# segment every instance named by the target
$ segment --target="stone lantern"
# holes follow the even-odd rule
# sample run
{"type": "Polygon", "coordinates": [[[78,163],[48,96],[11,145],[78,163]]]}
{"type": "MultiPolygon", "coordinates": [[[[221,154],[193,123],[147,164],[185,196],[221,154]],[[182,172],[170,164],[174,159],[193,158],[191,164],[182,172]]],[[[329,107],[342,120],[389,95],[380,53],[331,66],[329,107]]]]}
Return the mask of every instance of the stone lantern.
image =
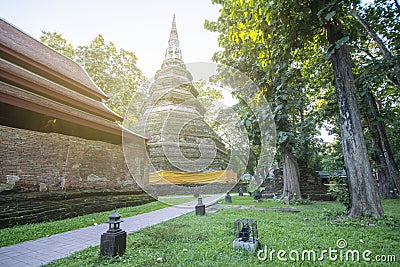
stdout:
{"type": "Polygon", "coordinates": [[[256,221],[252,219],[239,219],[234,222],[234,232],[235,238],[233,242],[233,246],[235,250],[236,249],[240,248],[254,252],[258,247],[259,244],[258,237],[257,221],[256,221]]]}
{"type": "Polygon", "coordinates": [[[255,192],[253,199],[254,197],[254,201],[258,202],[262,202],[262,196],[261,191],[257,190],[256,193],[255,192]]]}
{"type": "Polygon", "coordinates": [[[205,206],[202,201],[202,197],[200,195],[198,198],[198,202],[196,206],[195,207],[195,214],[197,215],[201,215],[201,216],[205,215],[205,206]]]}
{"type": "Polygon", "coordinates": [[[232,199],[229,191],[228,191],[225,196],[225,202],[228,203],[232,203],[232,199]]]}
{"type": "Polygon", "coordinates": [[[121,216],[115,209],[113,213],[109,216],[109,220],[105,223],[109,223],[109,228],[106,232],[101,235],[100,252],[100,256],[109,256],[113,257],[117,255],[123,255],[125,251],[126,247],[126,236],[127,236],[126,232],[120,229],[120,223],[124,221],[120,220],[121,216]]]}
{"type": "Polygon", "coordinates": [[[243,189],[241,186],[239,189],[239,196],[243,196],[243,189]]]}

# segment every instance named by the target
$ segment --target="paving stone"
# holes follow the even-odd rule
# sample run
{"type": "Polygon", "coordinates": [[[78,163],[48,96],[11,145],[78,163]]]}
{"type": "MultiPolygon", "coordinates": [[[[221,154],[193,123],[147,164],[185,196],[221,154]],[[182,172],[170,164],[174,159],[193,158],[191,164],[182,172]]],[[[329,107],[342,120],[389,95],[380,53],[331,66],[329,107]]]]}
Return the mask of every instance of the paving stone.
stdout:
{"type": "MultiPolygon", "coordinates": [[[[107,231],[108,227],[105,223],[101,225],[92,226],[50,236],[38,239],[0,248],[0,267],[6,267],[10,266],[17,267],[30,267],[41,266],[55,260],[68,256],[77,251],[93,246],[98,246],[100,243],[100,238],[101,234],[107,231]]],[[[129,233],[135,232],[147,227],[175,218],[190,212],[194,212],[194,207],[198,201],[192,201],[185,207],[180,207],[174,206],[147,213],[125,218],[121,228],[129,233]]],[[[217,195],[203,199],[207,205],[212,205],[224,196],[217,195]]]]}

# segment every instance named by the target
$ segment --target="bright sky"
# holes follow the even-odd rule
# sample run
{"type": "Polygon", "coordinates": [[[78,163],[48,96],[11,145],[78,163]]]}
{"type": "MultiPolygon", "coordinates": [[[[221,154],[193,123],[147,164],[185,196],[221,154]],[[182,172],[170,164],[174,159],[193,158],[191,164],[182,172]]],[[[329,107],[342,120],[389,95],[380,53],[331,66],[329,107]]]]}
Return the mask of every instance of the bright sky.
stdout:
{"type": "Polygon", "coordinates": [[[211,0],[67,0],[0,0],[0,16],[26,33],[37,39],[42,35],[41,31],[55,31],[63,35],[66,40],[75,46],[87,44],[99,34],[103,35],[107,42],[112,42],[118,47],[135,52],[139,59],[137,65],[147,77],[151,78],[160,67],[164,57],[164,53],[167,46],[173,16],[175,12],[178,32],[184,63],[207,62],[212,62],[211,58],[214,53],[220,50],[217,40],[218,34],[207,31],[203,27],[205,19],[217,21],[219,6],[211,4],[211,0]]]}
{"type": "Polygon", "coordinates": [[[75,46],[88,44],[98,34],[102,34],[107,42],[112,42],[118,47],[135,52],[139,59],[137,65],[149,79],[160,67],[164,57],[164,53],[167,46],[173,16],[175,12],[178,32],[184,63],[201,62],[211,62],[211,58],[214,52],[218,51],[217,34],[205,30],[203,26],[205,19],[216,21],[218,17],[219,6],[211,4],[211,0],[84,0],[0,0],[0,17],[1,17],[38,40],[41,35],[41,31],[55,31],[62,34],[64,38],[75,46]]]}

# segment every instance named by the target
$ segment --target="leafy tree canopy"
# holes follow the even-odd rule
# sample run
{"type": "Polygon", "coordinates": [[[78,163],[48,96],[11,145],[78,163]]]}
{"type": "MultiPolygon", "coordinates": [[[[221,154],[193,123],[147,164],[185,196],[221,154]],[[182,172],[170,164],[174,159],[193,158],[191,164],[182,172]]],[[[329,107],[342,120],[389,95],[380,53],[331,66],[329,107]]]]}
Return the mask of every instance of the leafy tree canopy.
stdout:
{"type": "Polygon", "coordinates": [[[136,66],[137,58],[134,52],[131,52],[124,49],[117,49],[114,43],[111,42],[107,43],[102,35],[96,36],[88,45],[80,46],[74,48],[61,34],[54,32],[47,32],[43,31],[43,35],[40,38],[40,40],[59,52],[81,64],[92,79],[110,98],[104,103],[118,114],[124,116],[129,103],[136,91],[138,87],[142,84],[145,79],[140,69],[136,66]]]}

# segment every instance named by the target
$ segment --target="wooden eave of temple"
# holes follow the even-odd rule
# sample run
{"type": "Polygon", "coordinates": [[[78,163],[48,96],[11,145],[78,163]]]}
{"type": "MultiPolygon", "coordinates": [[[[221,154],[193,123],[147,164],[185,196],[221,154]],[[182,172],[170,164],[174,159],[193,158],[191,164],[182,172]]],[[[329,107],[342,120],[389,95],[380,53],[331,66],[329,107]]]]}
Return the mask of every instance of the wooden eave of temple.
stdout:
{"type": "MultiPolygon", "coordinates": [[[[97,87],[83,68],[75,62],[18,29],[9,23],[0,18],[0,102],[7,105],[7,110],[13,107],[44,115],[50,118],[58,119],[66,122],[67,127],[73,127],[79,125],[78,129],[73,132],[79,137],[79,131],[90,128],[91,135],[97,135],[97,132],[105,133],[105,139],[112,139],[114,143],[119,143],[122,135],[122,127],[116,122],[122,122],[123,118],[114,112],[100,101],[108,99],[103,91],[97,87]]],[[[125,131],[131,135],[135,136],[133,132],[125,131]]]]}

